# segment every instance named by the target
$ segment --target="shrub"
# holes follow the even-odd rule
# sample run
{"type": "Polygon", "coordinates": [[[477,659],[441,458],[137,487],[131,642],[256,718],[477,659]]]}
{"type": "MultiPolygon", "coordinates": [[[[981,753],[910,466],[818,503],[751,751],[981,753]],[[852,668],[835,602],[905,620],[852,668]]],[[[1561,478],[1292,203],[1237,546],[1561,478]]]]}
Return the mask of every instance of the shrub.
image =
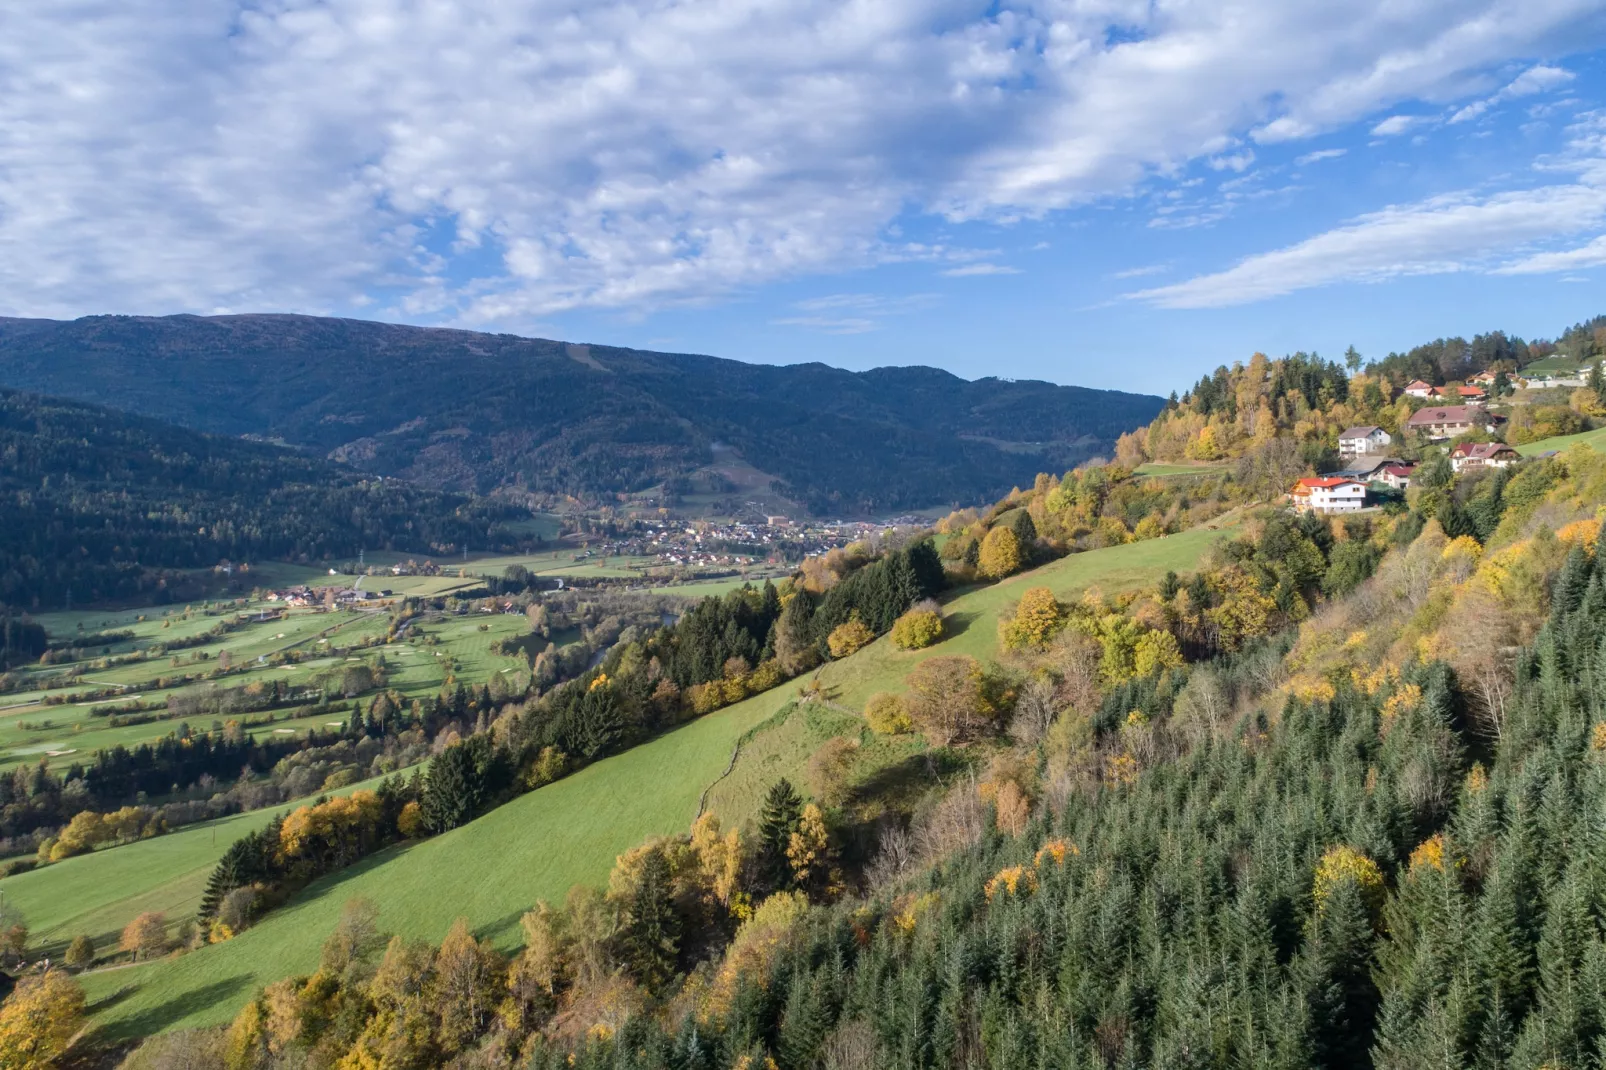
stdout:
{"type": "Polygon", "coordinates": [[[75,969],[83,969],[92,964],[95,958],[95,950],[93,942],[87,935],[81,934],[74,938],[66,952],[65,959],[67,965],[75,969]]]}
{"type": "Polygon", "coordinates": [[[916,607],[906,612],[895,622],[891,631],[891,642],[901,649],[910,650],[928,647],[943,637],[943,623],[941,615],[938,611],[916,607]]]}
{"type": "Polygon", "coordinates": [[[1021,548],[1018,538],[1012,530],[1002,527],[996,527],[989,531],[980,548],[977,565],[980,574],[991,579],[1000,579],[1011,575],[1020,569],[1022,563],[1021,548]]]}
{"type": "Polygon", "coordinates": [[[871,629],[855,616],[850,620],[834,629],[827,638],[827,644],[833,658],[845,658],[870,643],[875,637],[871,629]]]}
{"type": "Polygon", "coordinates": [[[906,733],[913,729],[913,723],[903,699],[898,695],[884,692],[873,695],[866,704],[864,715],[871,729],[878,734],[887,735],[906,733]]]}

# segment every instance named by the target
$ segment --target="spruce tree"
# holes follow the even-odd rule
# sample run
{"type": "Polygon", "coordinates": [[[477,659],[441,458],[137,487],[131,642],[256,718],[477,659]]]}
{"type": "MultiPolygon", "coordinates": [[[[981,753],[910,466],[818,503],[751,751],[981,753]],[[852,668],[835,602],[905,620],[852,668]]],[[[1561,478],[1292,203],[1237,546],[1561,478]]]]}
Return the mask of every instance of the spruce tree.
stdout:
{"type": "Polygon", "coordinates": [[[768,793],[761,813],[759,827],[759,860],[762,877],[770,890],[785,890],[793,887],[794,879],[787,852],[791,836],[801,824],[802,801],[789,781],[783,777],[774,784],[768,793]]]}
{"type": "Polygon", "coordinates": [[[629,903],[624,939],[632,973],[648,992],[658,993],[673,978],[681,939],[681,922],[673,902],[673,882],[669,864],[662,851],[653,850],[646,855],[629,903]]]}

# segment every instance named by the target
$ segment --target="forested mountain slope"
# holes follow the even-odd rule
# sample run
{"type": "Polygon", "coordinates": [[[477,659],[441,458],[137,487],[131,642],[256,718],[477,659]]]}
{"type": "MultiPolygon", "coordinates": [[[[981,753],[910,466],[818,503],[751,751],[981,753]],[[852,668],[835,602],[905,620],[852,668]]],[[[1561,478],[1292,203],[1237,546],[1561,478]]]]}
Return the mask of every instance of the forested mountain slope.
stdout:
{"type": "Polygon", "coordinates": [[[351,468],[281,447],[206,434],[95,406],[0,389],[0,605],[32,609],[147,595],[169,581],[163,571],[237,562],[355,554],[361,548],[441,553],[471,541],[479,547],[497,543],[503,506],[362,475],[351,468]]]}
{"type": "Polygon", "coordinates": [[[581,495],[640,490],[709,463],[714,442],[735,446],[747,462],[778,479],[784,492],[823,513],[868,512],[992,498],[1046,468],[1058,469],[1110,448],[1118,436],[1155,416],[1161,398],[997,378],[968,382],[934,368],[884,368],[858,374],[817,364],[778,366],[496,335],[288,315],[91,317],[74,321],[0,320],[0,384],[119,407],[219,434],[268,436],[341,458],[367,470],[442,488],[483,492],[502,485],[581,495]]]}

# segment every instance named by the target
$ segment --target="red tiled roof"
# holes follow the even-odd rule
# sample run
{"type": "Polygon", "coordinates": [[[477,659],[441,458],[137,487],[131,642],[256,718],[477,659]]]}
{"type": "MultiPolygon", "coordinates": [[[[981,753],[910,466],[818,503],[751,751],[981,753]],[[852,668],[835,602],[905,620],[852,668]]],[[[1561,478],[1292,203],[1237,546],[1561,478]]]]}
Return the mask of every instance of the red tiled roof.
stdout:
{"type": "Polygon", "coordinates": [[[1330,489],[1337,486],[1351,484],[1360,485],[1360,481],[1355,479],[1336,477],[1315,478],[1311,477],[1299,479],[1299,485],[1308,488],[1330,489]]]}

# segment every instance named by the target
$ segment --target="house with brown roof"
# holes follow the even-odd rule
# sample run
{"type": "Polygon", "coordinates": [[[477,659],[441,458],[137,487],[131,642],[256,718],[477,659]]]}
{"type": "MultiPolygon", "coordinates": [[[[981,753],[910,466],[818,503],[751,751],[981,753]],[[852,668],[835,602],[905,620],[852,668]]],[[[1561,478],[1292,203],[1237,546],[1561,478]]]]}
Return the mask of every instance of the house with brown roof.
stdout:
{"type": "Polygon", "coordinates": [[[1432,397],[1436,389],[1433,385],[1419,379],[1412,382],[1405,387],[1404,391],[1405,395],[1426,399],[1432,397]]]}
{"type": "Polygon", "coordinates": [[[1430,440],[1440,441],[1456,437],[1474,430],[1483,430],[1493,434],[1506,418],[1490,413],[1478,404],[1457,406],[1429,406],[1418,411],[1407,420],[1405,430],[1421,433],[1430,440]]]}
{"type": "Polygon", "coordinates": [[[1490,443],[1464,443],[1455,447],[1450,454],[1452,469],[1456,472],[1484,467],[1503,468],[1520,461],[1520,456],[1513,448],[1502,442],[1490,443]]]}

